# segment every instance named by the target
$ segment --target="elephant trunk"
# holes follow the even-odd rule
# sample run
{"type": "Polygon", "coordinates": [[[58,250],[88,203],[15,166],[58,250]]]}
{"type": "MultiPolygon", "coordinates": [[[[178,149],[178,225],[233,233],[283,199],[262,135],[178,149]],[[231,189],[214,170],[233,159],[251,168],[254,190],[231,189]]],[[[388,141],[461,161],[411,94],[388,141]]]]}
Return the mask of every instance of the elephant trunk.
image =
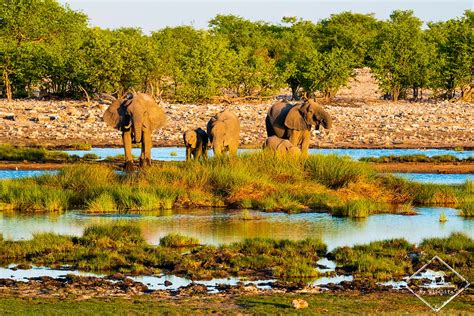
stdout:
{"type": "Polygon", "coordinates": [[[134,138],[136,143],[140,143],[142,139],[142,124],[143,120],[142,115],[133,115],[132,119],[133,123],[133,128],[134,138]]]}

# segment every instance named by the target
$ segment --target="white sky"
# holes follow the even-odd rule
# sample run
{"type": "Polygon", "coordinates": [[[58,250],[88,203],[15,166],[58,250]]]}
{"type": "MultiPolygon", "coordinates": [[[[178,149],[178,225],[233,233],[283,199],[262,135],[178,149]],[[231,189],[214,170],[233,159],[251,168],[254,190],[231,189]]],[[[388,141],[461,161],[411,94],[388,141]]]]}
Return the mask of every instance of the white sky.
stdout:
{"type": "Polygon", "coordinates": [[[163,28],[167,26],[192,25],[198,28],[207,28],[209,20],[218,14],[232,14],[241,16],[252,21],[261,20],[278,24],[283,16],[295,16],[315,22],[332,14],[347,11],[359,13],[374,13],[378,19],[387,19],[394,9],[413,10],[416,16],[425,21],[442,21],[461,16],[466,9],[473,10],[474,0],[355,0],[351,1],[343,0],[279,0],[275,1],[265,0],[244,1],[228,0],[136,0],[60,0],[61,3],[68,3],[72,9],[81,11],[87,14],[90,20],[90,25],[105,28],[130,27],[140,27],[146,33],[163,28]]]}

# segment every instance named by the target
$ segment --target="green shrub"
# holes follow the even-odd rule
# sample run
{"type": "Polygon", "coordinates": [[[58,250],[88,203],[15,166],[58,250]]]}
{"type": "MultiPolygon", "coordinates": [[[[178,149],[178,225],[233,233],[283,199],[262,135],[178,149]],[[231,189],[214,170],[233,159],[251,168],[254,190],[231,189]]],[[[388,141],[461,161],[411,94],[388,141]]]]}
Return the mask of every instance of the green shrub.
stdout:
{"type": "Polygon", "coordinates": [[[160,238],[160,246],[167,247],[175,248],[184,247],[193,247],[199,245],[199,241],[197,239],[190,237],[188,237],[177,234],[172,233],[160,238]]]}

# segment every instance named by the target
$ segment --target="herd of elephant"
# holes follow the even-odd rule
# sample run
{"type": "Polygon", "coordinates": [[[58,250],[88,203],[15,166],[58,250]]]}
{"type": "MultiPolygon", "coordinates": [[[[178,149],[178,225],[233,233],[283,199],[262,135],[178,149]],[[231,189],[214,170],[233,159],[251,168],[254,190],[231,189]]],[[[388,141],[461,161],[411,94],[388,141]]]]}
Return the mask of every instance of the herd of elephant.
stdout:
{"type": "MultiPolygon", "coordinates": [[[[329,114],[313,100],[307,100],[300,104],[293,104],[285,102],[278,102],[271,106],[265,120],[266,129],[268,137],[262,147],[279,155],[306,156],[308,152],[312,127],[318,129],[322,126],[326,129],[332,128],[332,120],[329,114]]],[[[124,96],[113,101],[104,114],[103,119],[108,125],[121,131],[125,153],[125,170],[132,171],[134,167],[132,153],[132,143],[141,143],[140,166],[151,166],[152,132],[166,123],[166,115],[151,96],[143,93],[129,93],[124,96]]],[[[231,155],[236,155],[240,140],[240,121],[237,115],[226,108],[209,119],[207,126],[207,132],[200,128],[184,132],[183,138],[186,149],[186,159],[207,159],[209,142],[215,156],[219,156],[227,152],[231,155]]]]}

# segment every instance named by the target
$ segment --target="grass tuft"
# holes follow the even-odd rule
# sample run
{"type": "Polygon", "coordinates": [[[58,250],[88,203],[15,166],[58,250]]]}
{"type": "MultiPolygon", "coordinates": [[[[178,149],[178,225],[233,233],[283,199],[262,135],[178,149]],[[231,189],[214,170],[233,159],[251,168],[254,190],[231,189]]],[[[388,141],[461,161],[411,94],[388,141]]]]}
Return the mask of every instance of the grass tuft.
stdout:
{"type": "Polygon", "coordinates": [[[172,233],[160,238],[160,246],[173,248],[188,247],[192,247],[200,245],[198,240],[194,238],[172,233]]]}

